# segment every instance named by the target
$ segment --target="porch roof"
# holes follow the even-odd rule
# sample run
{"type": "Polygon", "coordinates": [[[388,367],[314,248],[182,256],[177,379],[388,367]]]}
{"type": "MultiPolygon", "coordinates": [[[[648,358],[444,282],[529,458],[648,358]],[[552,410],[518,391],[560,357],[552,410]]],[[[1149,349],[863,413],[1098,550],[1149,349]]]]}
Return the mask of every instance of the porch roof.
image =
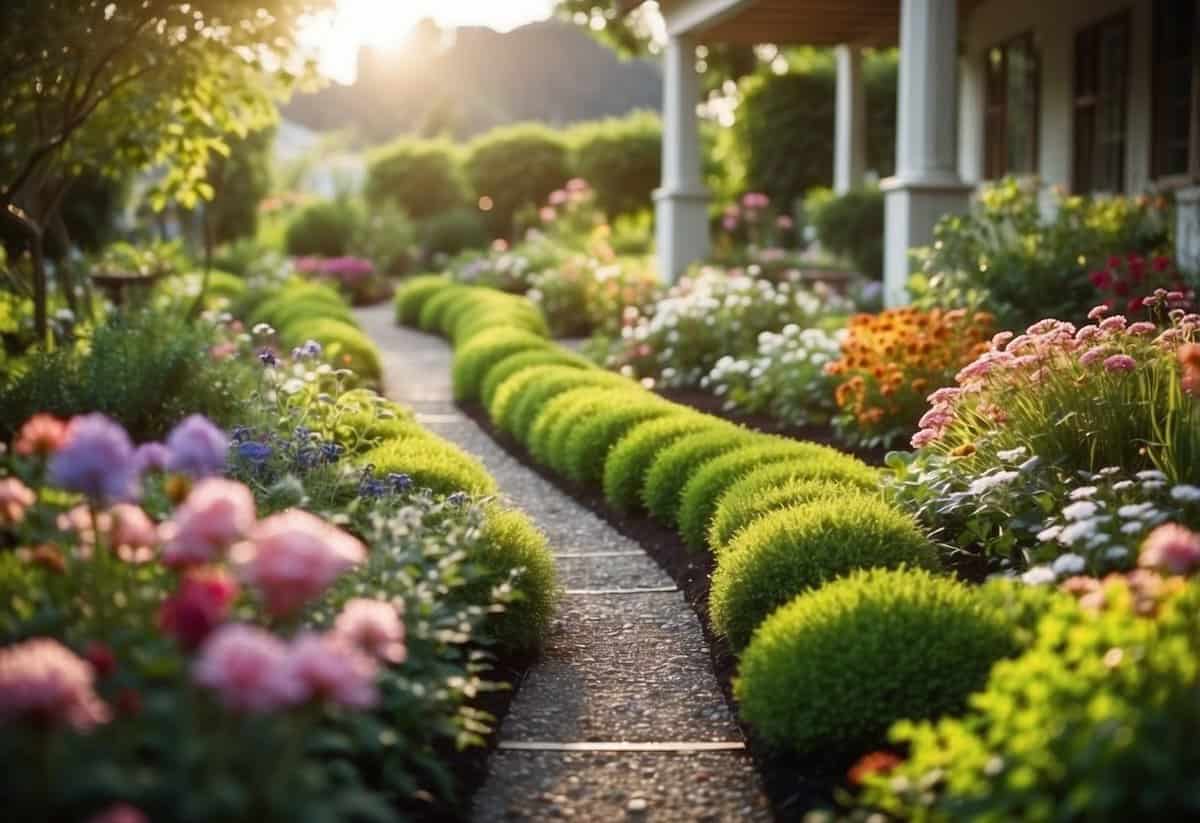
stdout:
{"type": "MultiPolygon", "coordinates": [[[[690,34],[699,42],[751,45],[764,43],[824,46],[846,44],[869,47],[896,46],[899,40],[900,0],[658,0],[670,34],[690,34]]],[[[960,20],[983,0],[958,0],[960,20]]],[[[627,12],[646,0],[620,0],[627,12]]]]}

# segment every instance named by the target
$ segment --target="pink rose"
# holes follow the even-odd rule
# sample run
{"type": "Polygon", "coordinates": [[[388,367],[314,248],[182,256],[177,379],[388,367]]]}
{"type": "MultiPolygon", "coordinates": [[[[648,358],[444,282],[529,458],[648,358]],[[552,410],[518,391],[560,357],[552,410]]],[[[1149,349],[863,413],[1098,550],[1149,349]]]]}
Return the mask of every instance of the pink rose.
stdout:
{"type": "Polygon", "coordinates": [[[219,478],[208,478],[198,483],[181,506],[175,512],[172,520],[163,526],[163,562],[169,566],[182,566],[207,563],[218,559],[224,550],[243,537],[255,523],[255,505],[252,493],[244,484],[219,478]]]}
{"type": "Polygon", "coordinates": [[[34,504],[37,496],[22,481],[14,477],[0,478],[0,526],[13,526],[21,523],[24,519],[26,509],[34,504]]]}
{"type": "Polygon", "coordinates": [[[55,640],[47,638],[35,638],[0,650],[0,722],[23,720],[52,725],[65,724],[79,731],[86,731],[108,720],[110,715],[107,707],[94,692],[94,670],[89,663],[55,640]]]}
{"type": "Polygon", "coordinates": [[[292,612],[323,592],[341,573],[366,558],[365,547],[354,537],[307,512],[293,509],[260,521],[251,533],[249,556],[246,560],[246,577],[264,596],[268,610],[277,615],[292,612]]]}
{"type": "Polygon", "coordinates": [[[1178,524],[1168,523],[1157,527],[1148,535],[1142,545],[1138,560],[1139,566],[1153,568],[1174,574],[1188,574],[1200,566],[1200,535],[1178,524]]]}
{"type": "Polygon", "coordinates": [[[378,700],[378,693],[374,682],[378,672],[377,664],[369,657],[334,634],[319,635],[311,632],[299,635],[293,642],[288,652],[287,669],[289,678],[303,689],[304,699],[323,699],[350,708],[363,709],[372,707],[378,700]]]}
{"type": "Polygon", "coordinates": [[[217,692],[222,703],[231,710],[259,713],[275,711],[302,702],[306,696],[306,687],[296,680],[289,665],[289,650],[283,641],[263,629],[241,624],[227,624],[212,634],[201,649],[193,670],[193,676],[197,683],[217,692]]]}
{"type": "Polygon", "coordinates": [[[390,603],[364,598],[355,598],[346,603],[334,624],[334,632],[365,653],[393,663],[402,663],[407,656],[404,642],[405,630],[398,608],[390,603]]]}
{"type": "Polygon", "coordinates": [[[117,803],[88,819],[87,823],[149,823],[149,818],[139,809],[127,803],[117,803]]]}

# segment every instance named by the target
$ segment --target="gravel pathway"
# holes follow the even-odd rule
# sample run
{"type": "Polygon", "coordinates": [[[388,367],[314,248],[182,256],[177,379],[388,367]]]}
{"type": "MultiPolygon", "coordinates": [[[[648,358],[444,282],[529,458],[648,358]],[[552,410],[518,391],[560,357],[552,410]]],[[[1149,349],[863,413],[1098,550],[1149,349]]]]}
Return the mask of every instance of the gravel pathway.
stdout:
{"type": "Polygon", "coordinates": [[[505,497],[532,517],[551,541],[565,592],[542,657],[528,672],[500,729],[498,748],[490,758],[488,779],[474,801],[474,821],[548,819],[689,821],[770,820],[769,808],[753,765],[713,674],[699,622],[670,578],[640,547],[515,460],[453,405],[450,388],[451,349],[439,338],[395,326],[392,308],[386,304],[356,312],[361,324],[382,349],[387,395],[416,409],[423,424],[480,458],[497,480],[505,497]]]}

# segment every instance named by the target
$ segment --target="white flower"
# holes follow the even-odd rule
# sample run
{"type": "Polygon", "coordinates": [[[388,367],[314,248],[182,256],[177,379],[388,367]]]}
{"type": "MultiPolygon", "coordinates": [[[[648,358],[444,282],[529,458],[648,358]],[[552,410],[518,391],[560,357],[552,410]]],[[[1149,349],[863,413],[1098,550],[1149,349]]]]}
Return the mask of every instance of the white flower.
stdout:
{"type": "Polygon", "coordinates": [[[1180,484],[1172,488],[1170,494],[1173,500],[1186,503],[1200,501],[1200,487],[1184,484],[1180,484]]]}
{"type": "Polygon", "coordinates": [[[1070,492],[1069,496],[1071,500],[1083,500],[1091,497],[1099,490],[1094,486],[1085,486],[1074,489],[1070,492]]]}
{"type": "Polygon", "coordinates": [[[1080,500],[1065,507],[1062,511],[1062,515],[1068,519],[1073,520],[1082,520],[1093,517],[1097,512],[1099,508],[1097,504],[1093,502],[1085,500],[1080,500]]]}
{"type": "Polygon", "coordinates": [[[1031,568],[1022,575],[1020,579],[1025,583],[1029,585],[1038,585],[1051,584],[1055,582],[1057,577],[1052,568],[1048,566],[1043,565],[1031,568]]]}
{"type": "Polygon", "coordinates": [[[1054,525],[1039,531],[1037,535],[1037,539],[1042,542],[1049,542],[1058,537],[1063,527],[1059,525],[1054,525]]]}
{"type": "Polygon", "coordinates": [[[1119,507],[1117,511],[1118,516],[1125,519],[1139,519],[1150,516],[1155,512],[1153,504],[1149,502],[1144,502],[1139,504],[1129,504],[1119,507]]]}
{"type": "Polygon", "coordinates": [[[1115,491],[1123,491],[1132,488],[1134,485],[1133,481],[1127,480],[1123,480],[1117,482],[1112,485],[1112,489],[1115,491]]]}
{"type": "Polygon", "coordinates": [[[1068,552],[1061,555],[1054,560],[1052,566],[1052,570],[1056,576],[1063,576],[1077,574],[1083,571],[1086,567],[1086,559],[1080,555],[1068,552]]]}
{"type": "Polygon", "coordinates": [[[1009,483],[1018,476],[1018,472],[1014,471],[1001,471],[978,478],[970,484],[969,489],[972,494],[982,494],[992,489],[1000,486],[1009,483]]]}
{"type": "Polygon", "coordinates": [[[1149,481],[1166,481],[1166,476],[1163,472],[1156,470],[1144,470],[1136,473],[1135,477],[1140,480],[1149,481]]]}
{"type": "Polygon", "coordinates": [[[1147,480],[1142,482],[1142,488],[1148,490],[1159,490],[1166,486],[1165,481],[1155,480],[1147,480]]]}
{"type": "Polygon", "coordinates": [[[1058,542],[1063,545],[1068,546],[1073,545],[1081,539],[1089,538],[1095,533],[1097,526],[1096,520],[1088,519],[1083,519],[1070,524],[1064,527],[1059,534],[1058,538],[1058,542]]]}
{"type": "Polygon", "coordinates": [[[1014,461],[1024,456],[1027,449],[1023,446],[1019,446],[1014,448],[997,452],[995,456],[1002,461],[1009,462],[1014,461]]]}
{"type": "Polygon", "coordinates": [[[1110,548],[1105,552],[1105,556],[1110,559],[1116,560],[1121,559],[1128,555],[1128,549],[1124,547],[1116,546],[1110,548]]]}
{"type": "Polygon", "coordinates": [[[1134,520],[1135,521],[1127,522],[1120,527],[1120,531],[1124,534],[1131,535],[1140,533],[1145,527],[1141,522],[1134,520]]]}
{"type": "Polygon", "coordinates": [[[1121,471],[1121,468],[1117,466],[1110,466],[1099,469],[1099,475],[1104,476],[1111,476],[1117,474],[1121,471]]]}

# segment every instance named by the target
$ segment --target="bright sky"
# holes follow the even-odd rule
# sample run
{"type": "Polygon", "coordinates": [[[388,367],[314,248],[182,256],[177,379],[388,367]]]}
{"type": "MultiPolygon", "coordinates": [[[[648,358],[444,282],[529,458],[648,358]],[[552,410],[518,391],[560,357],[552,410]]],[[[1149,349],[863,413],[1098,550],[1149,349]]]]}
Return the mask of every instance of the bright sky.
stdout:
{"type": "Polygon", "coordinates": [[[323,72],[337,81],[348,83],[354,80],[357,52],[361,45],[389,46],[401,43],[414,24],[423,19],[431,18],[442,28],[469,25],[489,26],[502,32],[550,15],[554,0],[337,0],[336,10],[313,21],[306,27],[302,37],[304,42],[317,50],[323,72]]]}

